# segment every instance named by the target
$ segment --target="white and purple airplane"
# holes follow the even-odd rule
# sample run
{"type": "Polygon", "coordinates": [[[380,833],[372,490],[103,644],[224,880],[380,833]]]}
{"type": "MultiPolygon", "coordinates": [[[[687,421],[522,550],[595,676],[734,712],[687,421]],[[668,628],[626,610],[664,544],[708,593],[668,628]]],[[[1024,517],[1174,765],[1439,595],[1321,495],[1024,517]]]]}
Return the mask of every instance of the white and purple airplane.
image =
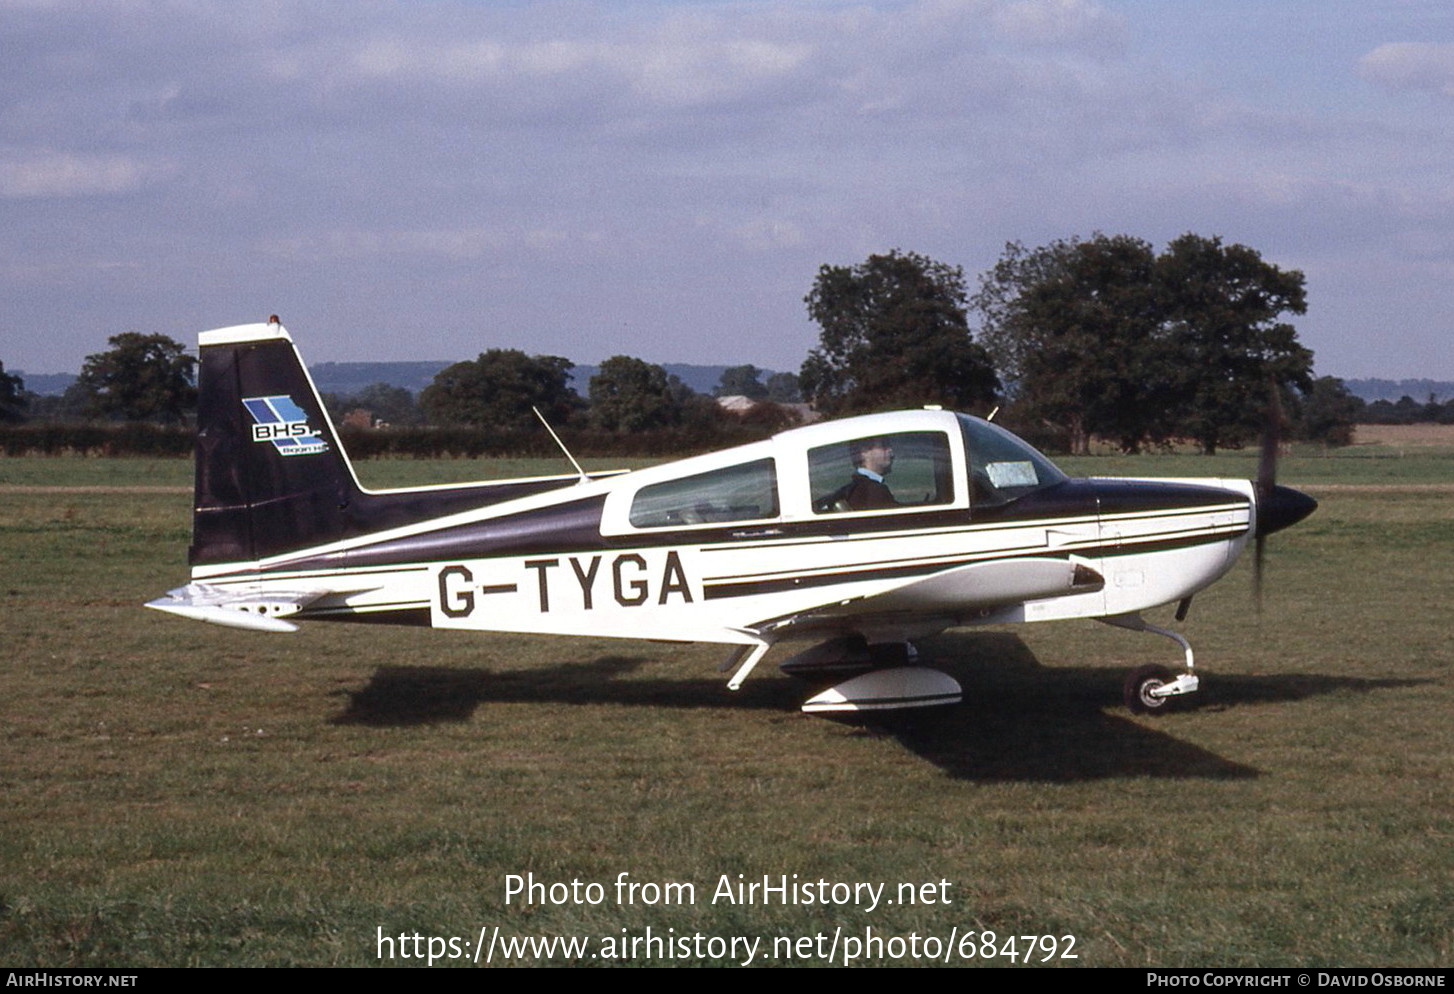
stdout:
{"type": "Polygon", "coordinates": [[[361,487],[288,332],[275,320],[201,334],[191,582],[146,606],[211,623],[272,632],[293,631],[298,621],[343,620],[500,632],[644,638],[729,645],[728,686],[735,690],[776,643],[809,638],[819,643],[781,664],[786,672],[827,686],[803,704],[804,711],[840,717],[958,702],[959,682],[919,661],[912,643],[950,628],[1086,618],[1173,638],[1185,653],[1182,673],[1154,666],[1133,670],[1124,687],[1128,707],[1149,713],[1198,688],[1192,651],[1183,636],[1143,621],[1140,611],[1177,602],[1181,619],[1192,596],[1225,574],[1248,543],[1306,518],[1317,502],[1298,491],[1263,480],[1070,479],[1030,445],[986,420],[934,408],[846,418],[783,431],[770,439],[627,473],[585,474],[379,491],[361,487]]]}

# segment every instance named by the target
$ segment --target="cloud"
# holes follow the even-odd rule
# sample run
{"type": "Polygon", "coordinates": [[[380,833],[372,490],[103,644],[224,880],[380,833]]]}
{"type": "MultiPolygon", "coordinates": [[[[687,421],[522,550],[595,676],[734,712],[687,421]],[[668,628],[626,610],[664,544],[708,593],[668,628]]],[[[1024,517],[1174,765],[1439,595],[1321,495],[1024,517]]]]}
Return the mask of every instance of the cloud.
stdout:
{"type": "Polygon", "coordinates": [[[671,25],[642,37],[594,41],[565,37],[539,41],[509,41],[491,38],[440,46],[432,39],[365,39],[351,56],[352,69],[369,80],[430,81],[470,86],[481,84],[552,85],[582,76],[596,85],[611,88],[626,87],[654,102],[672,105],[688,105],[730,98],[782,78],[804,63],[812,50],[808,45],[750,37],[733,37],[709,30],[700,34],[671,25]]]}
{"type": "MultiPolygon", "coordinates": [[[[226,308],[314,310],[321,326],[372,328],[382,301],[408,301],[409,325],[370,342],[354,329],[344,340],[356,359],[426,335],[439,354],[475,354],[478,335],[555,335],[549,348],[573,355],[639,351],[656,361],[723,359],[792,365],[807,325],[800,300],[817,267],[900,246],[978,270],[1011,238],[1032,244],[1100,229],[1162,240],[1190,229],[1248,243],[1295,268],[1379,251],[1403,256],[1415,235],[1425,252],[1454,241],[1446,165],[1454,146],[1416,101],[1384,99],[1376,116],[1341,98],[1349,82],[1346,48],[1327,49],[1293,17],[1190,16],[1187,5],[1070,0],[536,0],[515,3],[276,0],[240,5],[214,0],[0,0],[0,283],[20,322],[68,329],[45,347],[83,357],[120,312],[130,324],[212,322],[226,308]],[[78,259],[87,266],[136,265],[145,279],[75,281],[78,259]],[[1307,58],[1266,58],[1269,48],[1302,46],[1307,58]],[[23,293],[3,275],[30,266],[23,293]]],[[[1362,80],[1391,91],[1454,94],[1454,45],[1363,43],[1362,80]]],[[[1431,38],[1415,19],[1383,17],[1377,37],[1431,38]]],[[[31,368],[63,368],[66,362],[25,359],[31,368]]]]}
{"type": "Polygon", "coordinates": [[[151,162],[139,157],[122,154],[86,154],[36,150],[0,152],[0,198],[76,197],[124,193],[137,189],[170,173],[171,165],[165,162],[151,162]]]}
{"type": "Polygon", "coordinates": [[[1125,26],[1122,18],[1111,13],[1100,5],[1082,0],[1014,0],[994,7],[991,17],[994,25],[1008,37],[1031,44],[1069,47],[1093,54],[1109,52],[1119,53],[1124,42],[1125,26]]]}
{"type": "Polygon", "coordinates": [[[1454,96],[1454,44],[1413,42],[1382,44],[1359,61],[1360,74],[1367,80],[1391,89],[1429,91],[1445,96],[1454,96]]]}
{"type": "MultiPolygon", "coordinates": [[[[1015,91],[1064,83],[1066,63],[1120,58],[1126,34],[1121,20],[1090,0],[915,0],[886,4],[755,3],[636,5],[582,4],[564,8],[476,9],[452,19],[357,18],[326,35],[282,31],[272,43],[257,46],[247,61],[269,84],[308,98],[316,108],[335,115],[378,113],[393,104],[410,114],[456,119],[465,108],[476,121],[595,121],[619,127],[623,121],[701,111],[750,114],[813,113],[821,118],[886,112],[924,119],[954,100],[1013,99],[1015,91]]],[[[233,78],[249,86],[245,73],[233,78]]]]}

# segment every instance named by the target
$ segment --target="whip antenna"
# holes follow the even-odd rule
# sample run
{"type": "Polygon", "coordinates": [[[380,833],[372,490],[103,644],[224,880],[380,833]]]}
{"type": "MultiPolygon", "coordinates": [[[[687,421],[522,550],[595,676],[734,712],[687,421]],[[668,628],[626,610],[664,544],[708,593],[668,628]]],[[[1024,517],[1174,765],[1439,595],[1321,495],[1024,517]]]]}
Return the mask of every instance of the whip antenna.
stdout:
{"type": "Polygon", "coordinates": [[[544,416],[536,406],[532,405],[533,412],[580,476],[580,483],[589,482],[590,478],[571,453],[544,416]]]}

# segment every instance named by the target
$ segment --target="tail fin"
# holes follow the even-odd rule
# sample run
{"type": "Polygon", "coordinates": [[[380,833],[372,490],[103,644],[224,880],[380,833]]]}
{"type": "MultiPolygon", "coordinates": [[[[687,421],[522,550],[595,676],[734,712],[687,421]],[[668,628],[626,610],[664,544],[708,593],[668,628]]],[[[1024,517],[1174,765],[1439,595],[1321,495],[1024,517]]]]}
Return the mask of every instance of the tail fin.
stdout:
{"type": "Polygon", "coordinates": [[[286,330],[273,318],[269,323],[237,326],[203,333],[200,337],[199,397],[193,541],[189,554],[192,565],[255,561],[275,554],[341,538],[350,531],[350,509],[362,493],[319,396],[286,330]]]}

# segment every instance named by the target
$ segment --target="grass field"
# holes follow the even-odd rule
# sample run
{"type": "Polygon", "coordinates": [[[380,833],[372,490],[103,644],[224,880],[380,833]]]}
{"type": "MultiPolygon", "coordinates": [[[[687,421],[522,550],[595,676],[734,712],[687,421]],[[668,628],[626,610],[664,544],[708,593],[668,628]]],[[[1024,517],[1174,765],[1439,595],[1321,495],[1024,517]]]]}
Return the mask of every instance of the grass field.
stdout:
{"type": "MultiPolygon", "coordinates": [[[[715,671],[719,649],[625,640],[568,640],[318,624],[286,637],[220,629],[145,611],[139,604],[186,580],[190,466],[170,460],[0,459],[0,533],[5,661],[0,668],[0,963],[16,965],[366,965],[379,962],[379,934],[478,939],[482,927],[514,936],[589,937],[585,959],[524,953],[511,962],[738,962],[668,946],[616,947],[645,936],[759,937],[756,964],[789,962],[776,937],[921,938],[977,934],[1075,936],[1073,965],[1449,965],[1454,953],[1454,799],[1449,573],[1454,557],[1454,449],[1375,446],[1288,458],[1280,478],[1321,498],[1317,515],[1271,541],[1264,614],[1253,613],[1246,565],[1198,598],[1183,629],[1196,647],[1206,686],[1197,707],[1156,718],[1133,718],[1118,703],[1125,668],[1178,658],[1170,642],[1083,622],[943,635],[924,647],[965,685],[965,703],[895,732],[853,728],[798,715],[801,687],[767,664],[735,695],[715,671]],[[933,885],[924,904],[815,906],[712,903],[719,879],[859,882],[933,885]],[[530,874],[540,883],[603,883],[601,902],[506,899],[507,877],[530,874]],[[673,904],[618,901],[619,873],[638,883],[693,883],[673,904]]],[[[1251,476],[1252,455],[1062,461],[1074,473],[1251,476]]],[[[562,470],[557,464],[394,463],[360,468],[373,486],[562,470]]],[[[869,962],[923,962],[891,944],[863,950],[869,962]]]]}

